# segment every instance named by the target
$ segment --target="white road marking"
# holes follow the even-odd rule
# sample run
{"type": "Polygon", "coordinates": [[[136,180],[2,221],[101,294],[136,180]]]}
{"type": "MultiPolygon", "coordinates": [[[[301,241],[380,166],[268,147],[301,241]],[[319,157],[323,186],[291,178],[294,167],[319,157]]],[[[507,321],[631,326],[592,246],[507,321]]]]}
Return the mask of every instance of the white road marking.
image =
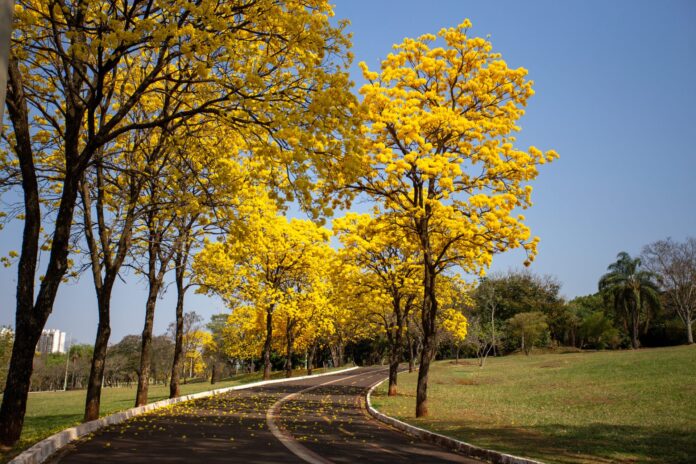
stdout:
{"type": "Polygon", "coordinates": [[[287,448],[298,457],[311,464],[332,464],[332,461],[325,458],[310,450],[296,441],[291,434],[281,431],[276,422],[281,408],[282,404],[293,399],[302,394],[315,389],[341,381],[343,381],[368,374],[375,374],[375,371],[369,371],[347,377],[343,377],[306,388],[302,390],[288,395],[278,400],[267,410],[266,417],[266,421],[269,429],[274,436],[287,448]]]}

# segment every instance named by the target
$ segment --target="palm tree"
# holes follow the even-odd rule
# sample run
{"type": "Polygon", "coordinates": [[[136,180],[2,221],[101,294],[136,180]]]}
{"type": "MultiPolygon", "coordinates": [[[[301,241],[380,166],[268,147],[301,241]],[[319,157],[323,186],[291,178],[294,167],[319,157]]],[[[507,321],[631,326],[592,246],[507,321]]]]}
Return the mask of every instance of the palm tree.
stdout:
{"type": "Polygon", "coordinates": [[[632,348],[636,350],[639,346],[638,334],[642,315],[645,321],[645,331],[649,323],[650,312],[660,308],[659,293],[656,274],[641,269],[641,258],[632,258],[627,252],[622,252],[617,255],[617,261],[608,266],[608,272],[602,276],[599,282],[599,289],[604,295],[612,298],[615,310],[619,313],[626,323],[626,328],[630,330],[632,348]]]}

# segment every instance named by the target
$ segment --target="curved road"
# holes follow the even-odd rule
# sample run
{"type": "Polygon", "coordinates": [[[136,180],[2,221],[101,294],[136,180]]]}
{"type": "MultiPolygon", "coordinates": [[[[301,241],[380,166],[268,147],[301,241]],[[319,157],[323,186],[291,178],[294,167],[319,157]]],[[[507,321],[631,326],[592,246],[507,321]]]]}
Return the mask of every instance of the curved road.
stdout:
{"type": "Polygon", "coordinates": [[[479,462],[428,444],[422,443],[371,418],[365,409],[364,398],[367,389],[387,376],[387,369],[370,367],[357,369],[343,373],[280,383],[231,392],[213,397],[181,403],[140,416],[121,424],[105,428],[90,437],[69,445],[51,459],[52,463],[179,463],[199,462],[212,463],[312,463],[316,464],[343,463],[475,463],[479,462]]]}

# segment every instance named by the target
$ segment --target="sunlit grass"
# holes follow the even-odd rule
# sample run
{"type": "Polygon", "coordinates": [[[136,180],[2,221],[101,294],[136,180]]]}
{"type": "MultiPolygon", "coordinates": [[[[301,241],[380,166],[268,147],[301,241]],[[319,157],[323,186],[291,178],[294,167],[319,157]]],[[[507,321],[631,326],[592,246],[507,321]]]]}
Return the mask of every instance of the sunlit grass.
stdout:
{"type": "Polygon", "coordinates": [[[435,363],[431,370],[429,386],[429,418],[418,420],[414,418],[416,374],[399,374],[399,397],[386,398],[386,385],[381,385],[374,398],[375,406],[385,413],[429,429],[481,446],[549,462],[568,463],[603,463],[616,462],[683,463],[692,462],[696,453],[696,346],[630,351],[533,355],[528,357],[519,355],[491,359],[482,370],[472,361],[463,361],[457,366],[448,361],[435,363]]]}

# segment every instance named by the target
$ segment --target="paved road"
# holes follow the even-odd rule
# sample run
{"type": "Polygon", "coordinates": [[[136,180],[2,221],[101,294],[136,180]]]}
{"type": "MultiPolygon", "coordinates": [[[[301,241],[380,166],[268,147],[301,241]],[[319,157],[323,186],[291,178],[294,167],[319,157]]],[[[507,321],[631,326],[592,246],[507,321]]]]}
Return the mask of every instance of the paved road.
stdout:
{"type": "Polygon", "coordinates": [[[220,463],[356,463],[474,463],[478,462],[430,445],[419,442],[371,418],[364,407],[364,396],[367,389],[387,375],[384,368],[362,368],[344,373],[258,387],[179,404],[137,417],[123,424],[102,429],[92,437],[73,443],[52,459],[51,463],[180,463],[203,462],[207,464],[220,463]]]}

